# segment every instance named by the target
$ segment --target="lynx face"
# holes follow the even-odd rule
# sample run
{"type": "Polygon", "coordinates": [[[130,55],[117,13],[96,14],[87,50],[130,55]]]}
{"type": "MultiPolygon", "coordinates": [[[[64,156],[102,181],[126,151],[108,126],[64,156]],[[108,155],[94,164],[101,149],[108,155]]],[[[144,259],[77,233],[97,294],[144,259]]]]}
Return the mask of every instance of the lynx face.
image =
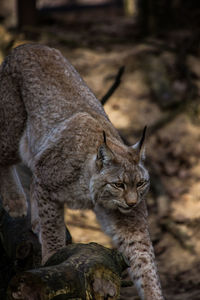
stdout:
{"type": "Polygon", "coordinates": [[[94,175],[91,180],[91,187],[92,197],[94,204],[98,204],[108,209],[117,209],[124,213],[129,213],[133,208],[137,206],[139,202],[143,199],[147,192],[149,188],[149,176],[147,170],[143,166],[139,164],[135,166],[130,165],[129,171],[124,165],[118,165],[111,164],[111,165],[103,168],[99,173],[94,175]]]}
{"type": "Polygon", "coordinates": [[[129,213],[133,208],[137,206],[147,193],[149,188],[149,176],[148,172],[143,165],[143,163],[140,151],[134,147],[128,147],[119,153],[115,153],[104,143],[99,149],[96,158],[96,173],[92,177],[90,183],[90,190],[94,205],[97,204],[111,210],[117,209],[124,213],[129,213]]]}

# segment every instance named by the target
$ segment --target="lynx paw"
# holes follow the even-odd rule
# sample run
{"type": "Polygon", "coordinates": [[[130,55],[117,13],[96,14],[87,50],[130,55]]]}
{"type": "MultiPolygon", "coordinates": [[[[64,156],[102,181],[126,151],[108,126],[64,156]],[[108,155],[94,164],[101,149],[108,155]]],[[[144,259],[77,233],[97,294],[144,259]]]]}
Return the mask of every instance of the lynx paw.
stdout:
{"type": "Polygon", "coordinates": [[[14,197],[4,200],[3,203],[4,208],[8,213],[10,216],[14,218],[19,217],[23,217],[27,215],[27,209],[28,207],[27,202],[25,196],[26,195],[18,195],[16,198],[14,197]]]}

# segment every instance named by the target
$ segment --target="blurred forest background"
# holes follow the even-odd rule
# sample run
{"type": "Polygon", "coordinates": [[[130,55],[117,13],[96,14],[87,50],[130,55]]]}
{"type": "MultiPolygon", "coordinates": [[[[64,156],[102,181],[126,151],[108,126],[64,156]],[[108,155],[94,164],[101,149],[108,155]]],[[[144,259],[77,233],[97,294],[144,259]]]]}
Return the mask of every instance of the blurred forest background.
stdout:
{"type": "MultiPolygon", "coordinates": [[[[149,223],[163,288],[166,299],[181,300],[200,300],[200,130],[200,56],[200,9],[198,0],[55,0],[0,0],[0,63],[13,47],[28,42],[37,42],[57,48],[70,60],[99,99],[101,99],[113,83],[120,67],[124,66],[125,70],[119,87],[105,105],[105,109],[111,120],[124,138],[131,144],[135,143],[145,125],[149,126],[146,144],[147,152],[146,164],[151,172],[151,190],[147,200],[149,211],[149,223]]],[[[76,212],[67,210],[66,220],[74,241],[85,243],[92,241],[111,247],[111,241],[101,231],[92,212],[76,212]]],[[[138,299],[133,287],[123,289],[121,299],[128,299],[128,295],[136,295],[130,299],[138,299]]]]}

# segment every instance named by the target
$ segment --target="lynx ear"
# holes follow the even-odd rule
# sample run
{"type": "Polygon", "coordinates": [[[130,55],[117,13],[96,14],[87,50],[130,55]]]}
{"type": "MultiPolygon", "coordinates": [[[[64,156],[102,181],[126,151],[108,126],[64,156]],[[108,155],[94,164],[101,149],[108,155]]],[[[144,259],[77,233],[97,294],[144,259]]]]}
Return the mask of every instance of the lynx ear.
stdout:
{"type": "Polygon", "coordinates": [[[103,132],[103,136],[104,140],[103,144],[99,146],[97,154],[96,163],[97,167],[99,170],[102,169],[103,166],[108,166],[113,159],[114,156],[112,151],[111,151],[107,145],[106,140],[106,135],[104,131],[103,132]]]}
{"type": "Polygon", "coordinates": [[[147,126],[145,126],[143,130],[142,136],[141,138],[137,143],[132,146],[131,145],[132,149],[135,149],[138,154],[139,158],[139,160],[144,160],[145,158],[145,147],[144,143],[146,132],[147,126]]]}

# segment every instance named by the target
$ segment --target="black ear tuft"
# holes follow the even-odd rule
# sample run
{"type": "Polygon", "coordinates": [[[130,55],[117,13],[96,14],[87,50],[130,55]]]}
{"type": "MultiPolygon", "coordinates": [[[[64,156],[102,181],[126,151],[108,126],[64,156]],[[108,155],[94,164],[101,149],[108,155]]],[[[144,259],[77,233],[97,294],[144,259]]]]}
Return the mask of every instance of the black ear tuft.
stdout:
{"type": "Polygon", "coordinates": [[[135,150],[138,156],[139,161],[146,159],[145,158],[145,148],[144,143],[147,127],[146,125],[143,130],[142,136],[141,138],[137,143],[130,147],[135,150]]]}
{"type": "Polygon", "coordinates": [[[144,142],[147,128],[147,126],[145,126],[143,130],[142,136],[139,142],[139,151],[140,151],[144,142]]]}
{"type": "Polygon", "coordinates": [[[104,130],[103,133],[104,144],[106,144],[106,134],[104,130]]]}

